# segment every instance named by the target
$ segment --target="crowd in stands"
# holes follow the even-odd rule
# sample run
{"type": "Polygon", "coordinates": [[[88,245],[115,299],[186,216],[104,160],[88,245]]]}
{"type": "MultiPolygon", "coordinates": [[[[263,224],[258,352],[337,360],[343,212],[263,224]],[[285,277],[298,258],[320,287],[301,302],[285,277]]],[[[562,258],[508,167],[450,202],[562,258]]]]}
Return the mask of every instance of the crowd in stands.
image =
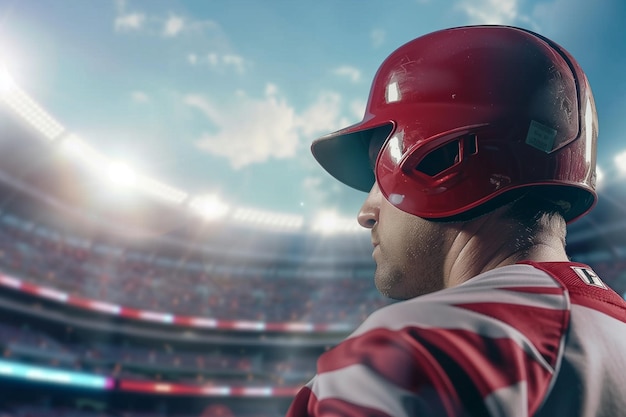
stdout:
{"type": "MultiPolygon", "coordinates": [[[[153,413],[120,412],[107,412],[87,411],[68,408],[63,408],[27,406],[18,406],[6,411],[0,410],[0,417],[92,417],[155,417],[153,413]]],[[[284,413],[279,412],[272,414],[252,412],[244,414],[238,413],[236,417],[283,417],[284,413]]],[[[177,417],[200,417],[196,414],[167,414],[168,416],[177,417]]],[[[234,416],[233,414],[208,414],[207,417],[229,417],[234,416]]]]}
{"type": "MultiPolygon", "coordinates": [[[[372,311],[387,303],[375,290],[371,278],[356,278],[348,266],[338,272],[334,278],[322,273],[320,277],[300,277],[295,266],[288,272],[281,266],[247,264],[245,260],[225,262],[217,257],[209,259],[173,251],[127,249],[121,244],[92,240],[62,233],[11,215],[0,215],[0,272],[33,284],[58,290],[74,296],[102,301],[131,308],[226,320],[244,320],[276,322],[338,323],[356,325],[372,311]]],[[[323,347],[290,354],[269,353],[269,348],[250,346],[243,348],[221,347],[186,348],[157,342],[133,343],[120,342],[118,338],[80,341],[53,336],[35,323],[0,320],[0,347],[3,359],[73,371],[81,371],[119,379],[171,382],[199,385],[296,387],[308,381],[315,372],[315,362],[323,347]]],[[[6,416],[25,416],[45,415],[83,417],[118,415],[143,417],[142,413],[130,412],[118,413],[94,412],[71,408],[26,405],[0,408],[6,416]]],[[[233,415],[248,417],[271,417],[284,414],[285,409],[275,414],[245,410],[233,415]]]]}
{"type": "MultiPolygon", "coordinates": [[[[41,406],[21,405],[20,406],[6,407],[4,410],[0,409],[0,417],[166,417],[203,417],[203,414],[185,414],[181,413],[156,415],[150,412],[112,411],[109,412],[105,411],[85,410],[65,407],[41,406]]],[[[253,412],[245,413],[237,412],[236,417],[283,417],[285,413],[279,412],[269,414],[265,412],[253,412]]],[[[205,417],[234,417],[236,414],[221,414],[209,413],[205,417]]]]}
{"type": "MultiPolygon", "coordinates": [[[[340,270],[335,278],[299,278],[297,269],[291,270],[292,274],[276,273],[280,267],[261,267],[239,263],[225,263],[217,259],[202,260],[198,257],[186,257],[173,251],[169,253],[143,252],[89,241],[76,236],[68,236],[10,215],[2,215],[0,219],[0,270],[41,286],[50,287],[80,297],[98,300],[136,309],[164,312],[185,316],[195,316],[228,320],[245,320],[271,322],[343,323],[356,326],[371,312],[390,302],[376,291],[370,278],[355,278],[349,269],[340,270]]],[[[626,292],[626,261],[616,261],[591,263],[605,281],[621,293],[626,292]]]]}
{"type": "Polygon", "coordinates": [[[66,400],[60,404],[56,400],[43,398],[29,404],[17,403],[0,399],[0,417],[236,417],[284,417],[284,404],[273,407],[266,406],[261,409],[250,407],[239,407],[234,404],[223,404],[219,402],[213,402],[205,406],[204,410],[184,411],[184,406],[168,407],[167,402],[161,400],[148,410],[130,406],[125,407],[122,405],[111,407],[89,399],[78,397],[72,401],[66,400]],[[272,408],[277,408],[273,412],[272,408]]]}
{"type": "MultiPolygon", "coordinates": [[[[115,378],[174,382],[207,385],[211,383],[245,385],[297,386],[309,380],[315,372],[316,352],[286,357],[266,354],[262,349],[252,347],[240,348],[203,347],[202,350],[185,348],[165,343],[136,344],[127,340],[91,341],[78,343],[64,341],[47,334],[45,330],[33,328],[26,323],[0,322],[0,343],[4,359],[39,365],[57,367],[64,370],[83,371],[115,378]]],[[[73,332],[72,328],[68,326],[66,332],[73,332]]]]}
{"type": "MultiPolygon", "coordinates": [[[[216,257],[204,259],[200,256],[176,251],[125,248],[122,243],[96,241],[59,232],[12,215],[0,215],[0,272],[45,287],[56,289],[71,295],[137,309],[226,320],[246,320],[272,322],[340,323],[355,326],[373,311],[389,303],[374,288],[371,277],[361,276],[347,266],[338,267],[335,278],[321,273],[320,277],[300,276],[298,269],[285,262],[257,265],[246,259],[225,261],[216,257]]],[[[314,349],[287,356],[271,355],[260,346],[234,348],[220,347],[187,348],[162,342],[138,343],[117,338],[82,341],[54,336],[31,323],[1,319],[0,324],[0,349],[3,359],[29,364],[86,372],[119,379],[170,382],[205,386],[210,385],[295,387],[307,382],[315,372],[316,359],[320,352],[314,349]]],[[[96,410],[48,405],[4,404],[0,401],[0,417],[32,417],[42,415],[60,417],[154,417],[154,412],[96,410]]],[[[626,295],[626,258],[588,262],[603,280],[620,294],[626,295]]],[[[207,416],[276,417],[284,413],[246,410],[230,414],[227,408],[209,410],[207,416]]],[[[167,412],[160,415],[188,417],[201,415],[167,412]]]]}
{"type": "Polygon", "coordinates": [[[167,253],[131,250],[118,246],[97,243],[75,236],[68,236],[7,214],[0,217],[0,270],[39,285],[54,288],[72,295],[143,310],[166,312],[178,315],[207,317],[228,320],[246,320],[270,322],[347,323],[355,326],[374,310],[388,303],[375,289],[371,278],[354,278],[349,268],[337,272],[337,277],[301,278],[296,267],[287,273],[278,267],[246,265],[244,261],[227,264],[216,258],[203,260],[174,251],[167,253]]]}

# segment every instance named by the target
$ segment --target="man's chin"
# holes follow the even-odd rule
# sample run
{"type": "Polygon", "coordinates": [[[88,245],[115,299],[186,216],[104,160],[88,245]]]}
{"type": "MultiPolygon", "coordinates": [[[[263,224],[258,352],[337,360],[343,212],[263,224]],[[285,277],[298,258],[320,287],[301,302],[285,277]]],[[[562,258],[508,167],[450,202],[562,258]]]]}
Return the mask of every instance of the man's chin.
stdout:
{"type": "Polygon", "coordinates": [[[398,285],[392,285],[393,283],[386,282],[376,279],[375,284],[378,291],[383,296],[393,300],[400,301],[407,300],[431,293],[436,292],[442,288],[419,288],[403,289],[398,287],[398,285]]]}
{"type": "Polygon", "coordinates": [[[395,300],[399,301],[408,299],[413,297],[407,297],[407,294],[401,291],[395,286],[381,280],[375,279],[375,284],[377,289],[379,293],[385,297],[395,300]]]}

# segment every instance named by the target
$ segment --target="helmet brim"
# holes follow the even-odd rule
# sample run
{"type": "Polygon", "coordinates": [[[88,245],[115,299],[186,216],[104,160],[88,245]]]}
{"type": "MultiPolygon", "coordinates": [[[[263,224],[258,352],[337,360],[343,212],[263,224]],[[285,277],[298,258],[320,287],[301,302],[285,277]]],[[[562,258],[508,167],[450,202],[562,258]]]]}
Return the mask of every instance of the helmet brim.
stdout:
{"type": "Polygon", "coordinates": [[[387,130],[383,133],[389,137],[394,125],[391,121],[384,123],[372,124],[364,121],[316,139],[311,146],[311,151],[314,157],[323,168],[336,179],[352,188],[365,192],[369,192],[375,181],[375,176],[369,153],[369,146],[375,132],[382,128],[387,130]]]}

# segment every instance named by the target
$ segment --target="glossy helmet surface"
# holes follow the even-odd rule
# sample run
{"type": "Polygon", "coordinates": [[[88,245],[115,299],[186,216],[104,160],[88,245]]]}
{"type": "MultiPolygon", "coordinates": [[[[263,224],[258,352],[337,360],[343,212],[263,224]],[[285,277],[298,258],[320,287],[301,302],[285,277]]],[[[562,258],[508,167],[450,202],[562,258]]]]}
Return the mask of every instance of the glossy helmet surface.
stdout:
{"type": "Polygon", "coordinates": [[[595,203],[597,119],[594,101],[586,76],[574,58],[555,42],[525,29],[502,26],[470,26],[441,30],[418,38],[398,48],[383,62],[374,78],[364,118],[361,122],[318,139],[312,145],[313,155],[328,172],[343,183],[362,191],[369,191],[376,179],[385,198],[401,210],[426,219],[452,219],[468,212],[479,213],[496,201],[504,204],[529,187],[540,189],[558,200],[566,220],[570,222],[588,212],[595,203]],[[372,139],[382,134],[381,147],[373,164],[368,151],[372,139]]]}

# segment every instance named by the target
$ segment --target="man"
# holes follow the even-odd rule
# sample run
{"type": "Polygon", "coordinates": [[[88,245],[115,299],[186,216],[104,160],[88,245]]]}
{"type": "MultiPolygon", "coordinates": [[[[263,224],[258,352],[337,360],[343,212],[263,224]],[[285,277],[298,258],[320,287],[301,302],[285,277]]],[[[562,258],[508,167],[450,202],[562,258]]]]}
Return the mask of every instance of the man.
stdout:
{"type": "Polygon", "coordinates": [[[374,79],[364,119],[357,124],[314,141],[312,154],[329,173],[351,187],[370,192],[358,215],[359,224],[371,230],[376,286],[383,294],[401,301],[375,312],[346,340],[319,358],[316,377],[298,393],[287,416],[593,416],[626,416],[626,303],[586,265],[569,262],[565,249],[566,224],[586,214],[595,204],[595,173],[597,122],[594,102],[587,78],[572,56],[556,43],[527,30],[497,26],[475,26],[443,30],[414,39],[391,54],[380,67],[374,79]]]}

